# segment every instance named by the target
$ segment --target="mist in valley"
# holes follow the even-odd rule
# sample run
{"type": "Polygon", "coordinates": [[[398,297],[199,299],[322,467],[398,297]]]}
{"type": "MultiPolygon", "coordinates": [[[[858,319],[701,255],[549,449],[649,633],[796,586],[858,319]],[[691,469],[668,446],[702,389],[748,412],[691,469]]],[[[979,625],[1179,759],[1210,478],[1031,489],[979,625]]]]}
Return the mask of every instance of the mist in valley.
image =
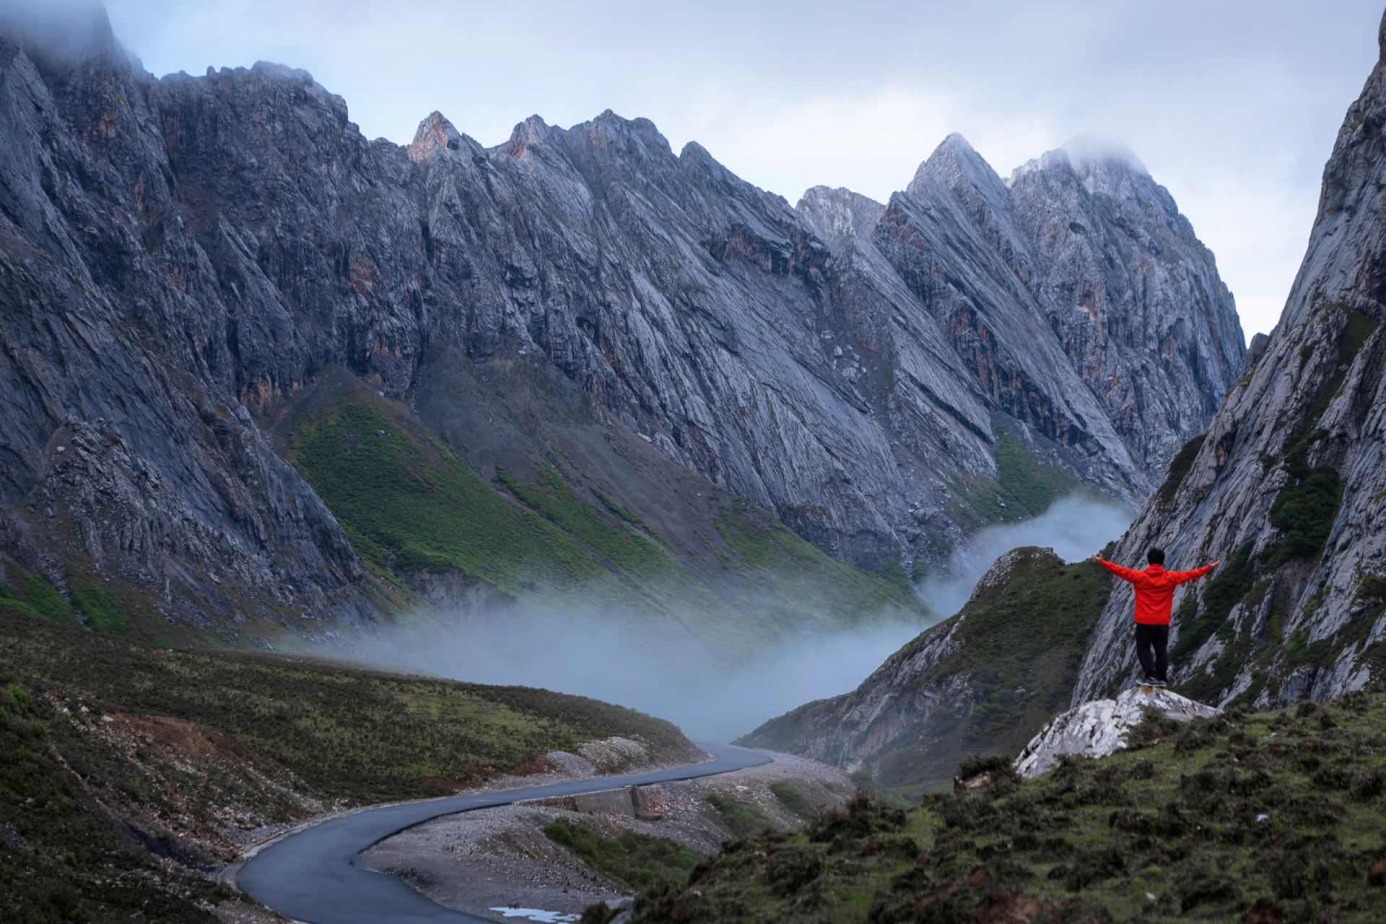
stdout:
{"type": "MultiPolygon", "coordinates": [[[[604,603],[571,595],[565,602],[507,607],[502,611],[466,614],[420,613],[388,629],[349,634],[315,645],[314,653],[392,669],[482,683],[533,686],[594,697],[671,720],[698,740],[728,741],[799,705],[850,691],[927,625],[866,617],[852,627],[829,631],[813,630],[767,642],[750,651],[738,640],[709,640],[700,626],[726,625],[736,614],[679,613],[674,621],[611,608],[604,603]]],[[[1049,546],[1067,560],[1084,558],[1120,536],[1132,517],[1123,507],[1085,497],[1072,497],[1056,502],[1046,514],[1023,523],[987,528],[954,554],[946,567],[919,583],[917,590],[939,619],[955,613],[993,561],[1004,552],[1021,545],[1049,546]]]]}
{"type": "Polygon", "coordinates": [[[946,565],[918,582],[916,589],[935,611],[944,617],[953,615],[965,604],[979,580],[1000,556],[1014,548],[1026,546],[1048,547],[1066,561],[1086,559],[1123,534],[1134,518],[1134,511],[1122,505],[1080,494],[1060,499],[1040,516],[1017,523],[983,528],[967,543],[954,551],[946,565]]]}

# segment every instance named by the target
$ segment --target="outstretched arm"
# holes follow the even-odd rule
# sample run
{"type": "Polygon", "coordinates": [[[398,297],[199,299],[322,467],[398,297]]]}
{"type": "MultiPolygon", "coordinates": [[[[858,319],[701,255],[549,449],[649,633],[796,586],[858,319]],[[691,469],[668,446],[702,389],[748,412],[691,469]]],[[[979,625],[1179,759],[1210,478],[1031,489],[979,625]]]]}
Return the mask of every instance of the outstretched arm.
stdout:
{"type": "Polygon", "coordinates": [[[1107,560],[1102,554],[1098,553],[1089,559],[1099,565],[1116,576],[1128,582],[1135,583],[1139,581],[1143,573],[1137,570],[1124,567],[1107,560]]]}
{"type": "Polygon", "coordinates": [[[1199,579],[1207,575],[1220,566],[1220,562],[1214,561],[1202,567],[1190,571],[1178,572],[1171,572],[1171,575],[1177,584],[1180,584],[1199,579]]]}

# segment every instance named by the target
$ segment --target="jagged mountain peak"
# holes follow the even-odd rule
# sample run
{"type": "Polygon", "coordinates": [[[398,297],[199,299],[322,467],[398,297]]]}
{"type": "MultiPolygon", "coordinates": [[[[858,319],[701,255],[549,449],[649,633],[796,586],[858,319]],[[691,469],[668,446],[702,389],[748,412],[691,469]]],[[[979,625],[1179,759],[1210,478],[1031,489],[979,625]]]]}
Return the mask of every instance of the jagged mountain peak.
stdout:
{"type": "Polygon", "coordinates": [[[816,234],[835,248],[848,238],[867,238],[887,208],[884,204],[844,187],[815,186],[806,191],[795,207],[799,215],[808,222],[816,234]]]}
{"type": "Polygon", "coordinates": [[[970,188],[977,190],[989,201],[997,205],[1003,204],[1006,196],[1005,184],[991,166],[960,133],[951,133],[919,167],[906,192],[917,198],[922,196],[922,187],[931,183],[958,193],[970,188]]]}
{"type": "MultiPolygon", "coordinates": [[[[366,142],[347,119],[346,106],[299,71],[271,64],[161,80],[125,73],[121,92],[49,94],[22,54],[0,57],[1,132],[0,185],[21,193],[0,215],[61,261],[0,279],[0,294],[14,303],[49,305],[73,277],[93,277],[81,311],[108,320],[113,344],[88,357],[78,345],[27,354],[99,382],[125,382],[148,350],[237,415],[249,446],[258,436],[250,412],[293,401],[336,363],[388,398],[453,409],[458,356],[480,368],[540,368],[548,386],[621,438],[632,430],[654,454],[768,510],[824,549],[871,568],[939,555],[994,511],[957,512],[952,494],[965,484],[997,482],[996,426],[1008,425],[1046,462],[1125,495],[1144,482],[1082,377],[1052,338],[1026,282],[1028,246],[1006,219],[988,226],[980,188],[1006,194],[994,172],[960,135],[945,140],[924,170],[958,187],[929,183],[929,199],[888,218],[882,205],[845,190],[810,190],[804,208],[837,203],[858,244],[852,259],[834,260],[820,240],[823,223],[736,176],[694,142],[675,157],[654,123],[606,112],[565,130],[534,116],[516,126],[508,142],[482,150],[438,112],[425,117],[410,147],[366,142]],[[76,175],[111,178],[101,185],[49,183],[36,151],[76,175]],[[153,331],[156,346],[134,341],[134,331],[153,331]],[[136,310],[143,324],[125,325],[121,312],[136,310]]],[[[114,402],[153,411],[124,430],[134,468],[147,463],[165,479],[167,510],[214,511],[175,566],[194,575],[217,544],[238,548],[236,586],[265,586],[316,611],[369,612],[357,591],[359,564],[348,541],[296,474],[262,446],[256,483],[281,486],[268,503],[221,458],[213,411],[180,418],[152,377],[137,394],[64,393],[50,416],[39,401],[0,402],[0,421],[20,442],[14,497],[91,482],[56,469],[45,454],[62,419],[130,419],[114,402]],[[226,479],[239,484],[231,512],[217,506],[226,479]],[[286,519],[277,498],[293,498],[300,517],[286,519]],[[186,446],[173,461],[146,447],[186,446]],[[181,491],[185,471],[210,473],[181,491]]],[[[92,559],[155,583],[166,567],[151,559],[171,529],[149,513],[122,515],[121,549],[91,546],[92,559]]],[[[28,316],[6,317],[6,343],[40,339],[28,316]]],[[[166,593],[170,609],[206,587],[190,584],[166,593]]],[[[0,267],[26,265],[24,252],[0,249],[0,267]]],[[[46,368],[24,368],[23,381],[49,382],[46,368]]],[[[69,451],[61,459],[69,469],[88,458],[69,451]]]]}
{"type": "Polygon", "coordinates": [[[271,79],[278,79],[310,85],[317,83],[311,73],[305,69],[294,67],[277,62],[261,60],[254,63],[249,70],[254,75],[271,79]]]}
{"type": "Polygon", "coordinates": [[[1025,163],[1015,169],[1006,184],[1013,186],[1020,178],[1042,171],[1069,171],[1085,180],[1103,174],[1141,177],[1150,180],[1149,170],[1124,142],[1080,134],[1059,147],[1025,163]]]}
{"type": "Polygon", "coordinates": [[[516,124],[505,146],[507,153],[514,157],[521,157],[532,147],[543,143],[555,129],[548,125],[543,118],[535,114],[516,124]]]}
{"type": "Polygon", "coordinates": [[[645,117],[626,118],[608,108],[591,121],[573,127],[570,131],[587,133],[600,145],[627,152],[664,159],[673,157],[672,147],[653,121],[645,117]]]}
{"type": "Polygon", "coordinates": [[[417,162],[426,160],[442,150],[460,150],[467,140],[441,112],[435,110],[428,117],[421,121],[409,149],[410,157],[417,162]]]}

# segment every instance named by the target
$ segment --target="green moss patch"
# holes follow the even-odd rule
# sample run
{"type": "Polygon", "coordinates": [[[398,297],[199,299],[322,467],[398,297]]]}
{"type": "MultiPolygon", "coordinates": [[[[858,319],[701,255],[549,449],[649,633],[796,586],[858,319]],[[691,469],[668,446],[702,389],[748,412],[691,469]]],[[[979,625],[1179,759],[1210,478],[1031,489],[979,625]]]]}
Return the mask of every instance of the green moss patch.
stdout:
{"type": "Polygon", "coordinates": [[[637,531],[630,513],[618,507],[625,516],[604,514],[595,507],[580,500],[554,467],[546,464],[541,467],[538,482],[524,483],[503,470],[497,470],[497,477],[516,497],[541,516],[592,550],[617,571],[644,581],[674,579],[675,564],[661,547],[637,531]]]}
{"type": "Polygon", "coordinates": [[[958,513],[981,524],[1014,522],[1034,517],[1043,513],[1056,501],[1080,489],[1079,481],[1066,471],[1036,457],[1022,441],[1008,430],[999,429],[994,453],[998,471],[997,481],[983,480],[958,489],[958,513]]]}
{"type": "Polygon", "coordinates": [[[0,607],[16,615],[50,620],[56,622],[72,623],[76,620],[72,607],[53,584],[41,574],[26,572],[12,565],[6,567],[11,583],[0,584],[0,607]]]}
{"type": "Polygon", "coordinates": [[[839,624],[855,622],[869,616],[886,614],[908,619],[918,619],[928,615],[900,571],[870,574],[829,556],[782,525],[769,520],[739,501],[724,512],[717,522],[718,532],[735,554],[727,564],[758,591],[759,606],[767,609],[784,608],[772,617],[788,621],[796,613],[816,615],[822,620],[839,624]]]}
{"type": "Polygon", "coordinates": [[[1077,486],[1077,480],[1063,470],[1037,459],[1023,443],[1009,431],[1003,429],[999,433],[995,451],[1001,492],[1009,504],[1026,517],[1038,516],[1057,500],[1073,491],[1077,486]]]}
{"type": "Polygon", "coordinates": [[[119,598],[107,587],[91,584],[74,587],[72,591],[73,602],[86,618],[91,627],[96,631],[118,633],[125,632],[129,626],[128,616],[119,598]]]}

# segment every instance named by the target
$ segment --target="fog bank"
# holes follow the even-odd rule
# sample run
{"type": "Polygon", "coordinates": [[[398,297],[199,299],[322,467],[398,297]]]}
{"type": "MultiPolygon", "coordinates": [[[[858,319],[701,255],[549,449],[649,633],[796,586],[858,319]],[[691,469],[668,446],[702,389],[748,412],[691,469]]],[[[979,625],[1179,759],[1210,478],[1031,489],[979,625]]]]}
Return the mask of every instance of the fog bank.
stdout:
{"type": "MultiPolygon", "coordinates": [[[[434,613],[382,631],[348,635],[314,648],[315,652],[392,669],[436,675],[474,682],[541,687],[622,704],[673,721],[697,740],[726,741],[752,730],[765,721],[808,702],[849,692],[926,626],[875,622],[832,631],[807,631],[750,654],[721,652],[685,627],[708,621],[708,614],[686,613],[673,622],[577,600],[561,605],[509,608],[505,612],[463,616],[434,613]]],[[[943,574],[930,577],[917,589],[940,617],[952,614],[965,602],[979,578],[999,555],[1019,545],[1046,545],[1068,560],[1087,557],[1121,535],[1132,516],[1116,505],[1076,497],[1057,502],[1045,515],[1023,523],[986,529],[954,554],[943,574]]]]}
{"type": "Polygon", "coordinates": [[[329,647],[326,653],[378,666],[490,684],[517,684],[578,694],[628,706],[674,722],[697,740],[728,741],[803,703],[851,690],[893,652],[918,633],[922,627],[896,623],[800,636],[734,663],[714,653],[677,626],[663,623],[641,626],[619,615],[580,611],[531,612],[465,619],[438,617],[369,637],[350,636],[329,647]]]}
{"type": "Polygon", "coordinates": [[[1107,543],[1120,538],[1134,518],[1134,511],[1117,504],[1083,495],[1073,495],[1056,502],[1041,516],[1018,523],[983,528],[965,545],[955,550],[946,566],[918,583],[918,592],[942,616],[952,616],[965,604],[979,580],[1000,556],[1011,549],[1024,546],[1048,547],[1066,561],[1082,560],[1101,550],[1107,543]]]}

